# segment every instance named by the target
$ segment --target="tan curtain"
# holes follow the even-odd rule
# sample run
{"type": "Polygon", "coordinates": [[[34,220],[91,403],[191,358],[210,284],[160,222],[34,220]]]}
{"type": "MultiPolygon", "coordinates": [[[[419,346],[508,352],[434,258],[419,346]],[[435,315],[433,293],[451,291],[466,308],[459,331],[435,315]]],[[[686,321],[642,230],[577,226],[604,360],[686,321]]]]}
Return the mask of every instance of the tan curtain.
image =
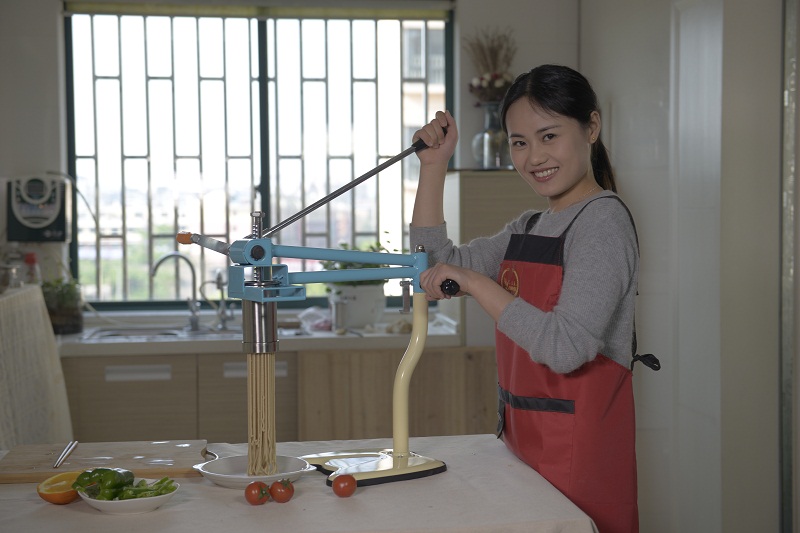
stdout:
{"type": "Polygon", "coordinates": [[[72,439],[72,427],[64,377],[55,338],[40,286],[30,285],[17,289],[11,289],[0,295],[0,449],[8,449],[24,444],[65,443],[72,439]]]}

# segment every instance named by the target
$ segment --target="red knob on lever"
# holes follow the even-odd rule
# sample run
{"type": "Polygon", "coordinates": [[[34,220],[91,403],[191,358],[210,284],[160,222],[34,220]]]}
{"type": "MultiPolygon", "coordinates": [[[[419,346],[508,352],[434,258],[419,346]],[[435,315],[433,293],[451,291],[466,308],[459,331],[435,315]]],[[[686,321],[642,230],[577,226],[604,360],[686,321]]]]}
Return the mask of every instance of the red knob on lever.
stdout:
{"type": "Polygon", "coordinates": [[[183,231],[176,234],[176,241],[181,244],[192,244],[192,233],[187,231],[183,231]]]}

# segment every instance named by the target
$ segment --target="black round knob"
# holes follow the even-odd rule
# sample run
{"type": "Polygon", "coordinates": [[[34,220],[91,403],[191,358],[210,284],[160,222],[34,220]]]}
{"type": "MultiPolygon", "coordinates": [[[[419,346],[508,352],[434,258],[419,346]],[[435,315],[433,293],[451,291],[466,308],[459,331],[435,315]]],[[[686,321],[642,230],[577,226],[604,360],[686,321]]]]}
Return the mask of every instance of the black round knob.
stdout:
{"type": "Polygon", "coordinates": [[[250,255],[254,260],[260,260],[266,256],[266,250],[260,245],[256,245],[251,248],[250,255]]]}
{"type": "Polygon", "coordinates": [[[441,291],[450,296],[454,296],[460,291],[460,287],[458,283],[451,279],[447,279],[441,283],[441,291]]]}

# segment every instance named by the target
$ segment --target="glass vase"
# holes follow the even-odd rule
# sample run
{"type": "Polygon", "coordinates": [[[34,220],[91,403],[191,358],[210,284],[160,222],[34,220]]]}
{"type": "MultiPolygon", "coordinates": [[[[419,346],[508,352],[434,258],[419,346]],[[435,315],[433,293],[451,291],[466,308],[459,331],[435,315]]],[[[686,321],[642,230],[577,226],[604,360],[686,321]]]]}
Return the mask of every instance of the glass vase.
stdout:
{"type": "Polygon", "coordinates": [[[479,105],[484,111],[484,128],[474,136],[472,143],[472,152],[476,162],[476,167],[480,169],[492,169],[513,168],[506,134],[500,123],[500,102],[484,102],[479,105]]]}

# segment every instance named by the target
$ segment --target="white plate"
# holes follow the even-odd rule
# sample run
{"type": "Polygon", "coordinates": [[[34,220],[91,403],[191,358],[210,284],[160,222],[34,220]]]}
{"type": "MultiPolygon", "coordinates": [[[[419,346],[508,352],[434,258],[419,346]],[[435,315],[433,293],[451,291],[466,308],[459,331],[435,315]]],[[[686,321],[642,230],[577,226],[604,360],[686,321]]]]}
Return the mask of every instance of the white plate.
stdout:
{"type": "MultiPolygon", "coordinates": [[[[172,498],[176,494],[180,487],[179,483],[175,483],[176,488],[173,492],[159,496],[148,497],[125,500],[99,500],[89,497],[79,490],[78,492],[81,498],[92,507],[102,512],[109,514],[138,514],[152,511],[160,507],[172,498]]],[[[150,479],[144,479],[148,484],[158,480],[150,479]]],[[[134,479],[134,484],[139,482],[140,478],[134,479]]]]}
{"type": "Polygon", "coordinates": [[[204,477],[216,484],[227,488],[242,489],[247,487],[251,482],[260,481],[267,483],[284,479],[295,482],[304,473],[317,470],[305,460],[299,458],[279,455],[276,457],[278,473],[270,475],[259,475],[251,476],[247,475],[248,459],[247,454],[220,458],[196,465],[193,468],[200,472],[204,477]]]}

